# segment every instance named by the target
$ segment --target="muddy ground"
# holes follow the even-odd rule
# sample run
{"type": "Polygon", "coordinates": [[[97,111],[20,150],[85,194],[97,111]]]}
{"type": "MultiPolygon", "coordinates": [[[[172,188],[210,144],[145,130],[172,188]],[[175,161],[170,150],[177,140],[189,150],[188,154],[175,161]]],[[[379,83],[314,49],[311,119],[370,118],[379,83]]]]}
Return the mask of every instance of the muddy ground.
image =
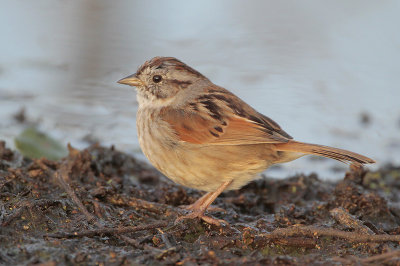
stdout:
{"type": "Polygon", "coordinates": [[[264,264],[291,265],[306,264],[311,265],[372,264],[400,265],[400,168],[389,165],[374,173],[353,168],[341,181],[335,183],[320,180],[316,175],[299,175],[280,180],[264,178],[251,183],[240,190],[225,193],[216,200],[215,205],[227,211],[212,213],[213,216],[228,221],[229,225],[217,227],[198,220],[185,220],[175,225],[175,218],[185,212],[177,206],[192,203],[203,193],[176,185],[162,176],[150,166],[112,148],[106,148],[95,145],[81,152],[70,147],[68,157],[58,161],[44,159],[30,160],[5,147],[4,142],[0,142],[0,264],[9,265],[23,264],[28,265],[88,265],[174,264],[183,265],[214,264],[223,265],[251,265],[264,264]]]}

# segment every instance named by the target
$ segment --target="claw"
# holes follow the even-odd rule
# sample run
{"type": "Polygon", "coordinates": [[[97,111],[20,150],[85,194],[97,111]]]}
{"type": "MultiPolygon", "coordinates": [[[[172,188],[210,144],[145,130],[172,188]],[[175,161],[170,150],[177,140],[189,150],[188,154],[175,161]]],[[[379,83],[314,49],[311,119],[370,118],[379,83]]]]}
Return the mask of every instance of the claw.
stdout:
{"type": "MultiPolygon", "coordinates": [[[[208,212],[220,212],[227,213],[227,211],[225,209],[214,206],[209,206],[207,209],[208,212]]],[[[189,204],[191,205],[180,205],[179,207],[183,209],[188,210],[194,211],[199,210],[194,204],[189,204]]]]}
{"type": "Polygon", "coordinates": [[[198,218],[206,222],[207,223],[212,224],[216,226],[221,226],[221,223],[228,225],[230,224],[226,221],[222,219],[218,219],[208,216],[206,216],[203,212],[199,211],[195,211],[193,212],[192,212],[187,215],[182,216],[178,217],[175,221],[175,224],[179,223],[181,220],[186,219],[193,219],[198,218]]]}

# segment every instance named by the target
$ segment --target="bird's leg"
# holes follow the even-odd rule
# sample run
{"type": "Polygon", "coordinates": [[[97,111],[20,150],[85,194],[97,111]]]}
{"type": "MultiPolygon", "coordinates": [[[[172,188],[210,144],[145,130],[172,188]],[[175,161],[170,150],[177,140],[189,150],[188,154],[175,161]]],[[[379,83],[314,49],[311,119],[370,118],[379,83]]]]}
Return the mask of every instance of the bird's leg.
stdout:
{"type": "MultiPolygon", "coordinates": [[[[187,210],[193,211],[198,210],[200,209],[202,204],[207,198],[211,196],[213,192],[209,192],[205,194],[194,203],[189,205],[184,205],[178,206],[181,208],[187,210]]],[[[212,212],[225,212],[226,214],[226,210],[223,209],[218,207],[212,206],[210,205],[207,209],[207,211],[212,212]]]]}
{"type": "Polygon", "coordinates": [[[178,207],[188,210],[198,210],[203,202],[212,194],[212,192],[208,192],[201,197],[195,202],[193,204],[187,205],[182,205],[178,207]]]}
{"type": "Polygon", "coordinates": [[[215,191],[213,192],[210,192],[204,195],[194,203],[191,205],[189,205],[189,209],[193,211],[187,215],[178,217],[175,222],[176,223],[183,219],[190,219],[199,218],[203,220],[208,223],[220,226],[221,222],[228,224],[226,221],[213,218],[204,214],[207,209],[216,198],[232,183],[232,180],[220,184],[222,185],[215,191]]]}

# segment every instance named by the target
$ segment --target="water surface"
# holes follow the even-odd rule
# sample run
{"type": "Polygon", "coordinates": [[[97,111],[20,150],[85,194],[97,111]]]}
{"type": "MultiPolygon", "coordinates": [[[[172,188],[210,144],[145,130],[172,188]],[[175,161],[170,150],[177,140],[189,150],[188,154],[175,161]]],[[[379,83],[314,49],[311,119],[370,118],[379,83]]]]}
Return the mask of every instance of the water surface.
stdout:
{"type": "MultiPolygon", "coordinates": [[[[400,35],[398,30],[400,5],[397,1],[374,2],[356,1],[336,1],[332,3],[316,1],[203,1],[199,2],[167,1],[101,1],[97,0],[75,1],[37,1],[20,0],[3,2],[0,14],[1,49],[0,58],[0,138],[13,145],[12,139],[23,128],[11,117],[24,106],[29,121],[37,121],[41,128],[66,143],[82,148],[88,146],[88,140],[96,140],[105,145],[115,144],[116,148],[129,152],[139,152],[135,126],[135,114],[137,107],[134,89],[115,83],[118,79],[135,72],[137,67],[146,60],[159,55],[177,57],[203,73],[215,83],[231,90],[264,114],[275,120],[290,134],[298,140],[341,147],[367,155],[377,160],[378,166],[388,162],[400,163],[400,35]]],[[[282,176],[291,173],[315,171],[329,178],[341,177],[345,168],[340,163],[303,158],[283,166],[281,170],[270,171],[269,175],[282,176]]]]}

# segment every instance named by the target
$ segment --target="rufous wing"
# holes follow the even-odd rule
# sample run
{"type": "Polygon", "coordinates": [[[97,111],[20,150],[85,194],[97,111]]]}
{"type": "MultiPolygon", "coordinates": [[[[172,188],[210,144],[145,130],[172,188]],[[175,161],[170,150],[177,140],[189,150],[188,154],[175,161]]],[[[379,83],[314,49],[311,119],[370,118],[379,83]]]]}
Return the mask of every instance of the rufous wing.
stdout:
{"type": "Polygon", "coordinates": [[[269,128],[266,128],[259,124],[246,118],[235,115],[226,116],[221,119],[215,119],[209,116],[202,116],[196,113],[184,113],[180,111],[170,110],[162,115],[164,121],[168,122],[181,141],[198,144],[219,145],[239,145],[248,144],[271,143],[286,143],[290,139],[280,134],[280,133],[269,128]]]}
{"type": "Polygon", "coordinates": [[[372,159],[353,152],[336,148],[321,145],[304,143],[295,141],[275,122],[271,119],[259,113],[230,92],[220,87],[214,87],[205,90],[206,94],[200,96],[194,101],[190,103],[184,108],[177,109],[169,108],[165,108],[161,113],[161,118],[168,123],[175,133],[180,141],[196,144],[211,145],[239,145],[269,143],[277,151],[310,154],[322,156],[338,160],[344,162],[348,162],[356,164],[365,164],[374,162],[372,159]]]}

